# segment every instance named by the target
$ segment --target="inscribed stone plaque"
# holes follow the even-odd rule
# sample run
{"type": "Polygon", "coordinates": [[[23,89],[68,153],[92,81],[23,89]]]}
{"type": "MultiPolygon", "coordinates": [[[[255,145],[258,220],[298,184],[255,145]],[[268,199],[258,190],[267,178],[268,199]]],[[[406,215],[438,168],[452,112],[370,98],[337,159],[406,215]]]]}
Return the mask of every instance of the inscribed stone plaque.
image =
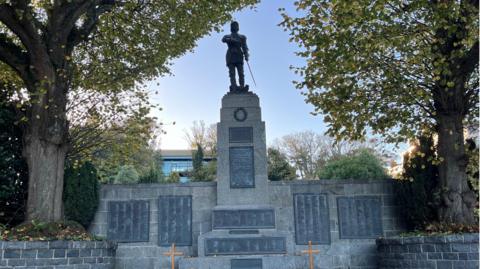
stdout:
{"type": "Polygon", "coordinates": [[[273,209],[245,209],[241,210],[213,210],[213,229],[262,229],[275,228],[275,214],[273,209]]]}
{"type": "Polygon", "coordinates": [[[327,195],[323,194],[302,193],[300,194],[294,194],[295,236],[297,246],[298,245],[307,245],[309,240],[314,244],[330,244],[330,228],[329,209],[327,199],[327,195]]]}
{"type": "Polygon", "coordinates": [[[254,156],[253,147],[230,147],[229,152],[230,176],[230,188],[251,188],[255,187],[254,172],[254,156]]]}
{"type": "Polygon", "coordinates": [[[192,196],[160,196],[158,200],[158,244],[161,246],[170,246],[174,243],[178,246],[192,246],[192,196]]]}
{"type": "Polygon", "coordinates": [[[243,237],[241,238],[207,238],[205,241],[205,251],[206,255],[246,255],[269,254],[282,254],[286,253],[286,241],[285,237],[243,237]]]}
{"type": "Polygon", "coordinates": [[[341,197],[337,198],[340,234],[340,238],[346,239],[376,238],[383,235],[381,204],[381,198],[378,196],[361,196],[359,197],[341,197]]]}
{"type": "Polygon", "coordinates": [[[231,269],[262,269],[262,259],[232,259],[231,262],[231,269]]]}
{"type": "Polygon", "coordinates": [[[149,201],[133,200],[135,201],[112,201],[108,202],[107,233],[107,239],[119,242],[145,242],[149,241],[149,201]]]}
{"type": "Polygon", "coordinates": [[[229,142],[232,143],[252,143],[253,141],[253,128],[251,127],[230,127],[229,130],[229,142]]]}

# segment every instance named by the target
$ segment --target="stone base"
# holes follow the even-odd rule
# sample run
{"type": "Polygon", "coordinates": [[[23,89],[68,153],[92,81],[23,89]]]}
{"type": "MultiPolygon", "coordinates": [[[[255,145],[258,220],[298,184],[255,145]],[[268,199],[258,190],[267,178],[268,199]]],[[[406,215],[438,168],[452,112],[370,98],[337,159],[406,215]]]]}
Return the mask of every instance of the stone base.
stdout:
{"type": "Polygon", "coordinates": [[[179,261],[179,269],[231,269],[231,259],[262,259],[262,269],[303,269],[308,268],[308,261],[307,257],[303,256],[292,256],[274,255],[269,256],[240,256],[218,257],[187,258],[185,258],[179,261]]]}
{"type": "Polygon", "coordinates": [[[278,231],[274,229],[265,229],[261,230],[217,230],[200,235],[198,239],[198,257],[213,256],[225,256],[248,255],[263,255],[276,254],[280,255],[293,254],[295,245],[292,233],[283,231],[278,231]],[[208,241],[211,244],[216,244],[218,248],[218,254],[215,254],[215,247],[207,247],[208,241]],[[240,231],[241,233],[235,233],[240,231]]]}

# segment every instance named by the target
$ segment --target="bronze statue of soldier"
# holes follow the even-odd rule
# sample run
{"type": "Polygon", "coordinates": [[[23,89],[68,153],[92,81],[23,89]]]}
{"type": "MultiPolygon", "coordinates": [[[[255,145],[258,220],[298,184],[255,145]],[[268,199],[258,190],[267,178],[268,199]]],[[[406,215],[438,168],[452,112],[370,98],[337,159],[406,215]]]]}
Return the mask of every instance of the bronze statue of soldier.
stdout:
{"type": "Polygon", "coordinates": [[[230,92],[247,92],[249,87],[245,84],[244,67],[243,69],[244,62],[244,58],[247,62],[249,57],[248,48],[246,42],[246,36],[238,33],[239,29],[239,24],[234,20],[231,24],[231,34],[226,35],[222,38],[222,42],[227,43],[228,49],[226,55],[226,64],[229,70],[230,84],[230,92]],[[237,71],[238,75],[239,86],[237,86],[235,72],[237,71]]]}

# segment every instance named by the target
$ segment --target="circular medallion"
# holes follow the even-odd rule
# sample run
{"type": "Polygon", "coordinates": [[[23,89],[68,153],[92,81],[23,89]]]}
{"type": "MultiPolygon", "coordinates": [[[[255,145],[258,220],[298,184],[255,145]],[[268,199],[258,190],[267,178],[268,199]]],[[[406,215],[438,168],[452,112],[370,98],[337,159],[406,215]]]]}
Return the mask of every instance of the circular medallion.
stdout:
{"type": "Polygon", "coordinates": [[[246,120],[248,115],[246,110],[243,108],[237,108],[234,112],[234,116],[235,120],[242,122],[246,120]]]}

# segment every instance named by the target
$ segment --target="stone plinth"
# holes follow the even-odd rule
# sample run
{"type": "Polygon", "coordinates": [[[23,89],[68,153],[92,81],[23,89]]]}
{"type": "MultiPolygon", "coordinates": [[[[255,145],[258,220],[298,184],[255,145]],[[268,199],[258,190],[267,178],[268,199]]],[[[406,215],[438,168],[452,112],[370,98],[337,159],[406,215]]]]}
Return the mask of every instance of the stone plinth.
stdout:
{"type": "Polygon", "coordinates": [[[266,150],[265,123],[261,120],[261,112],[258,96],[252,93],[247,93],[237,94],[229,93],[222,98],[221,120],[217,127],[218,162],[217,171],[217,205],[266,205],[268,202],[267,167],[266,150]]]}
{"type": "Polygon", "coordinates": [[[179,269],[189,269],[193,268],[198,269],[228,269],[245,268],[254,269],[258,268],[267,269],[303,269],[308,268],[308,261],[306,256],[289,256],[269,255],[265,255],[261,257],[255,256],[229,257],[212,257],[190,258],[186,258],[179,260],[179,269]],[[235,267],[233,262],[237,262],[240,260],[255,260],[260,258],[262,267],[254,267],[254,268],[242,266],[235,267]]]}

